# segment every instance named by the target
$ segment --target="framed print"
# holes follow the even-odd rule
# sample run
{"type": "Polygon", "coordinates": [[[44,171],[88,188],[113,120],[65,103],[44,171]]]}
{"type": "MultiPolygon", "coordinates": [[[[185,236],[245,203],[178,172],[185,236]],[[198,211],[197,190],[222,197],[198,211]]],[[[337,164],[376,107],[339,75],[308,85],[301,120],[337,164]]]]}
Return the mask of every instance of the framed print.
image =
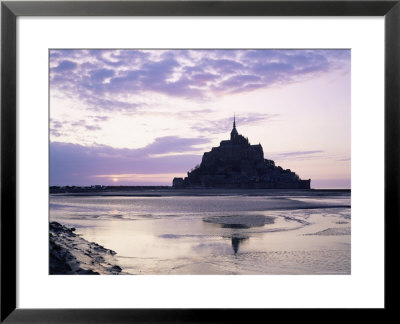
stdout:
{"type": "Polygon", "coordinates": [[[349,308],[391,310],[395,301],[389,296],[398,282],[392,262],[398,233],[399,97],[399,1],[254,1],[159,1],[94,2],[66,1],[29,2],[7,1],[2,2],[2,138],[1,287],[1,320],[7,322],[224,322],[233,320],[239,315],[254,317],[275,309],[344,309],[349,308]]]}

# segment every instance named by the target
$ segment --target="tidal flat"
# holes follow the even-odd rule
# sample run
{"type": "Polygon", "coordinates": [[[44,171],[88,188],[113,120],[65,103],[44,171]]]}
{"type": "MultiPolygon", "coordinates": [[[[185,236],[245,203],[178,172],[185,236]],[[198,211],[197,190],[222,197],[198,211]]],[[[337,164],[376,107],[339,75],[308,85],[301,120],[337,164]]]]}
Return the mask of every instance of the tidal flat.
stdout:
{"type": "Polygon", "coordinates": [[[244,274],[249,275],[310,274],[332,274],[345,275],[351,273],[351,190],[246,190],[206,189],[172,190],[145,190],[124,192],[100,193],[50,194],[50,219],[68,227],[73,227],[77,236],[89,242],[93,242],[116,252],[112,259],[122,270],[123,274],[197,275],[201,274],[220,275],[244,274]]]}

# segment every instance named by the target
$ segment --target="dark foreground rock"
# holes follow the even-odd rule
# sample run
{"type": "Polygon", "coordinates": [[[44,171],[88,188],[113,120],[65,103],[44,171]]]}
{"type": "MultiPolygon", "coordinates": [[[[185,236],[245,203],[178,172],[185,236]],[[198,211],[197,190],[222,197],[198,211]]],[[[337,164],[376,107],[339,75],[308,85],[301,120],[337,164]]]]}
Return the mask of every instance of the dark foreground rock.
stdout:
{"type": "Polygon", "coordinates": [[[97,243],[87,241],[78,235],[74,233],[75,228],[69,228],[56,222],[50,222],[49,245],[49,258],[50,262],[49,269],[49,274],[83,274],[87,275],[110,274],[119,274],[123,271],[119,266],[115,264],[115,257],[116,252],[105,248],[97,243]]]}

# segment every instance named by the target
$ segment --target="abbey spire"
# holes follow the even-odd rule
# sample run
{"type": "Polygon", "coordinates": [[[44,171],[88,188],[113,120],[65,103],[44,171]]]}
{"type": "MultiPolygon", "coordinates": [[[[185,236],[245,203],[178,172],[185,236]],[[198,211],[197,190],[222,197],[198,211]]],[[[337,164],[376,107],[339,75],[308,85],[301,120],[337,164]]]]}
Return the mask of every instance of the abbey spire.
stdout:
{"type": "Polygon", "coordinates": [[[231,132],[231,140],[232,140],[236,137],[238,136],[238,131],[236,129],[235,116],[234,114],[233,128],[231,132]]]}

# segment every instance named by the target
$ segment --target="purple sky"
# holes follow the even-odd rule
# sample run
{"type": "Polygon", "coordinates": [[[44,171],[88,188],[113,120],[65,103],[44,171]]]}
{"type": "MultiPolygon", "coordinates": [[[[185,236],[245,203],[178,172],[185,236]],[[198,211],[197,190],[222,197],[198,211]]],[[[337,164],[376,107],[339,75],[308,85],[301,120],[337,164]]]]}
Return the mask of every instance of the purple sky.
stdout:
{"type": "Polygon", "coordinates": [[[350,50],[89,50],[50,50],[50,185],[91,185],[95,184],[136,185],[170,185],[174,176],[182,176],[201,161],[202,154],[229,137],[234,112],[237,117],[238,132],[249,138],[252,144],[262,143],[266,158],[274,159],[278,165],[291,169],[305,179],[311,178],[313,188],[350,188],[350,50]]]}

